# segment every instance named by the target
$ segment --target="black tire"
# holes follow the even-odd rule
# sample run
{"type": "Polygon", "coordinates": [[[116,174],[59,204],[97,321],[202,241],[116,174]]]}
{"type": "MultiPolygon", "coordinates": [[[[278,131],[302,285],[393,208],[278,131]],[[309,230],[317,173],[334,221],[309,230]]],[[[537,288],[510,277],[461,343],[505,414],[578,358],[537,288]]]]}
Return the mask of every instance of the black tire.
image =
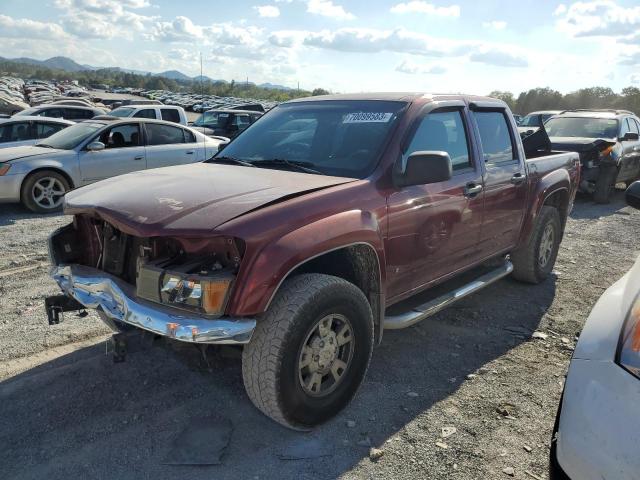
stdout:
{"type": "Polygon", "coordinates": [[[42,170],[29,175],[23,183],[21,190],[21,199],[24,206],[35,213],[49,213],[56,212],[62,209],[62,196],[71,189],[68,180],[61,174],[52,170],[42,170]],[[37,192],[43,192],[43,189],[35,186],[50,182],[56,188],[51,192],[63,192],[61,196],[59,193],[52,193],[50,201],[43,199],[39,201],[37,192]],[[47,202],[49,202],[50,207],[47,207],[47,202]]]}
{"type": "Polygon", "coordinates": [[[615,187],[618,171],[616,166],[610,165],[612,166],[602,166],[595,184],[595,188],[593,196],[594,201],[599,204],[606,204],[610,202],[610,199],[615,187]]]}
{"type": "MultiPolygon", "coordinates": [[[[250,342],[243,350],[242,365],[244,383],[248,396],[257,408],[277,422],[291,429],[305,430],[331,419],[351,401],[359,387],[367,371],[373,349],[374,339],[373,317],[369,303],[361,290],[346,280],[337,277],[321,274],[303,274],[286,281],[279,290],[270,307],[258,324],[250,342]],[[334,383],[325,393],[319,392],[315,396],[304,389],[302,372],[312,366],[299,368],[304,359],[303,348],[311,338],[315,341],[321,338],[312,336],[321,320],[334,315],[345,319],[351,328],[348,343],[351,356],[338,381],[333,374],[327,374],[327,383],[334,383]]],[[[339,346],[336,339],[336,348],[341,355],[348,344],[339,346]]],[[[321,390],[326,381],[322,380],[318,386],[321,390]]],[[[313,360],[319,360],[317,356],[313,355],[313,360]]]]}
{"type": "Polygon", "coordinates": [[[562,234],[561,219],[557,209],[550,206],[543,206],[538,217],[536,224],[526,245],[511,253],[511,260],[514,267],[512,276],[519,281],[536,284],[545,280],[553,269],[557,256],[562,234]],[[546,236],[548,227],[553,232],[549,250],[548,240],[546,236]]]}

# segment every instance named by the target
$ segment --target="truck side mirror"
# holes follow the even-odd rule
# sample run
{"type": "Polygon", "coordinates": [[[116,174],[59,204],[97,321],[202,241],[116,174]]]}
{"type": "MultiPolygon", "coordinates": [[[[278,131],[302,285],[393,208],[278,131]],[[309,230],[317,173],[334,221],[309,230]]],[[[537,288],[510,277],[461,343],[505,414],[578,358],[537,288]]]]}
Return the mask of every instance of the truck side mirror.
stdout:
{"type": "Polygon", "coordinates": [[[633,208],[640,209],[640,180],[634,182],[627,188],[625,196],[626,196],[626,203],[633,208]]]}
{"type": "Polygon", "coordinates": [[[620,141],[636,141],[640,139],[640,135],[638,133],[632,132],[628,132],[620,138],[620,141]]]}
{"type": "Polygon", "coordinates": [[[452,175],[452,167],[451,160],[447,152],[441,151],[418,151],[413,153],[407,158],[405,170],[398,178],[399,186],[423,185],[441,182],[449,180],[452,175]]]}

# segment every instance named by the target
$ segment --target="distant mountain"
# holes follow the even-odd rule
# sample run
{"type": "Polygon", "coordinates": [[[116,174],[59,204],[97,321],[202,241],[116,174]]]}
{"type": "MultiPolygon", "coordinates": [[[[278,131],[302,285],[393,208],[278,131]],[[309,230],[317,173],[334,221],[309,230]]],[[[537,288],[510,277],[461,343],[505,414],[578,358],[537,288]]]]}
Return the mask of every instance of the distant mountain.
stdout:
{"type": "Polygon", "coordinates": [[[152,74],[155,76],[162,77],[174,80],[181,80],[188,81],[192,80],[192,78],[181,72],[176,70],[168,70],[170,71],[165,71],[160,73],[152,74]]]}
{"type": "MultiPolygon", "coordinates": [[[[9,61],[71,72],[75,72],[91,70],[104,70],[128,73],[146,76],[151,75],[179,81],[187,81],[221,83],[230,83],[225,80],[217,79],[213,79],[204,75],[191,77],[177,70],[170,70],[159,73],[116,67],[97,67],[86,64],[82,65],[67,57],[59,56],[43,60],[39,60],[27,57],[13,58],[14,59],[0,57],[0,60],[9,61]]],[[[290,91],[295,89],[281,85],[266,82],[257,86],[268,89],[290,91]]],[[[247,80],[238,80],[234,82],[239,85],[247,85],[247,80]]],[[[255,86],[254,82],[248,82],[248,85],[255,86]]]]}
{"type": "Polygon", "coordinates": [[[57,57],[53,57],[46,60],[37,60],[32,58],[24,57],[10,59],[6,58],[3,60],[14,61],[12,62],[27,64],[49,68],[63,70],[71,72],[84,71],[84,70],[93,69],[93,67],[87,68],[87,66],[80,65],[71,59],[66,57],[59,56],[57,57]]]}
{"type": "Polygon", "coordinates": [[[267,82],[268,83],[264,83],[257,85],[262,88],[276,90],[288,91],[295,90],[292,88],[276,84],[269,83],[267,82]]]}

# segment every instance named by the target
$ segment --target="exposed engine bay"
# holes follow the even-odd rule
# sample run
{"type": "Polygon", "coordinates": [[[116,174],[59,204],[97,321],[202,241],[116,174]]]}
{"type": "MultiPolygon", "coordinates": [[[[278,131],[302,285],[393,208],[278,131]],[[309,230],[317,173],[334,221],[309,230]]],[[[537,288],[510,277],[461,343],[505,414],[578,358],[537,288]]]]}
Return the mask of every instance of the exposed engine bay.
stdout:
{"type": "Polygon", "coordinates": [[[103,271],[120,279],[135,287],[137,296],[143,299],[208,315],[221,315],[224,311],[230,288],[239,267],[243,246],[238,239],[218,236],[205,239],[162,237],[142,238],[127,234],[101,219],[82,215],[75,215],[73,223],[57,231],[50,239],[50,248],[53,264],[73,264],[82,265],[103,271]]]}

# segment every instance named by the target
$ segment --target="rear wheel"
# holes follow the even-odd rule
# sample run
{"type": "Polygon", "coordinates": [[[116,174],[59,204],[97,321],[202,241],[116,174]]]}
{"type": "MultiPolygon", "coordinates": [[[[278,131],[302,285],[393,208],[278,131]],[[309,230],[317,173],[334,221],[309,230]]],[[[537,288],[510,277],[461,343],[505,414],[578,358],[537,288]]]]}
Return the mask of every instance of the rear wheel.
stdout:
{"type": "Polygon", "coordinates": [[[340,278],[321,274],[305,274],[293,278],[284,283],[264,317],[260,320],[249,344],[244,347],[242,366],[245,387],[251,400],[263,413],[285,426],[294,429],[307,429],[330,419],[346,406],[354,396],[366,373],[373,348],[373,319],[370,306],[363,292],[354,285],[340,278]]]}
{"type": "Polygon", "coordinates": [[[613,165],[608,165],[606,166],[601,166],[599,174],[596,180],[595,189],[593,198],[596,203],[603,204],[609,203],[612,194],[615,188],[615,185],[618,173],[617,167],[613,165]]]}
{"type": "Polygon", "coordinates": [[[27,177],[22,186],[21,196],[22,202],[27,208],[36,213],[49,213],[57,211],[61,209],[65,193],[70,190],[70,185],[66,178],[61,174],[57,172],[49,170],[41,170],[27,177]]]}
{"type": "Polygon", "coordinates": [[[514,268],[512,275],[516,279],[524,282],[537,284],[546,279],[553,269],[557,256],[562,233],[560,215],[556,208],[549,206],[542,206],[535,226],[527,244],[512,253],[511,258],[514,268]]]}

